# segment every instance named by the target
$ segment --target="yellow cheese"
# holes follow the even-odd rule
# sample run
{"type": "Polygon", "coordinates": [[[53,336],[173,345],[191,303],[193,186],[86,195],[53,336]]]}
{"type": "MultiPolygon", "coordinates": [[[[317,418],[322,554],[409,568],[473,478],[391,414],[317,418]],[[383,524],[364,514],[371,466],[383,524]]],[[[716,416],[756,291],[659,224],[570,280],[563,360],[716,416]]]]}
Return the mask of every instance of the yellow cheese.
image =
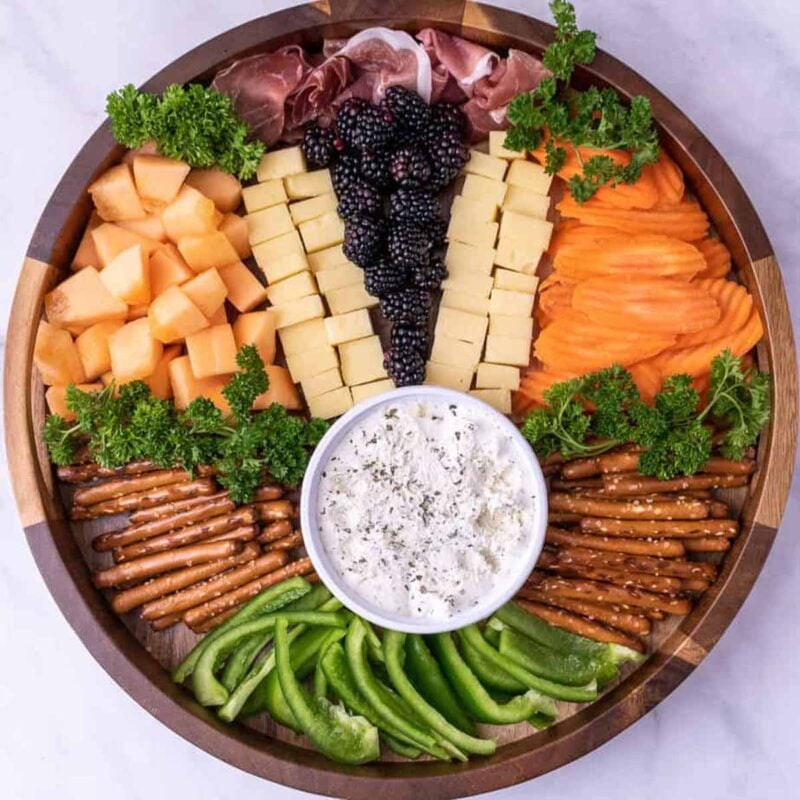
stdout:
{"type": "Polygon", "coordinates": [[[334,390],[343,386],[342,376],[339,368],[335,367],[303,380],[300,382],[305,398],[309,399],[334,390]]]}
{"type": "Polygon", "coordinates": [[[464,216],[451,216],[446,235],[449,241],[456,241],[484,248],[493,248],[498,234],[499,226],[497,222],[484,221],[476,222],[464,216]]]}
{"type": "Polygon", "coordinates": [[[308,253],[327,248],[342,242],[344,238],[344,223],[339,217],[336,211],[330,211],[321,216],[303,223],[299,227],[299,231],[302,237],[305,248],[308,253]]]}
{"type": "Polygon", "coordinates": [[[308,271],[309,266],[305,253],[301,251],[288,253],[268,262],[258,264],[264,273],[268,283],[274,283],[304,271],[308,271]]]}
{"type": "Polygon", "coordinates": [[[299,146],[295,146],[267,152],[262,158],[257,169],[257,181],[263,182],[273,179],[279,179],[288,176],[306,172],[307,168],[304,156],[299,146]]]}
{"type": "Polygon", "coordinates": [[[526,160],[516,160],[511,163],[505,182],[512,186],[519,186],[540,195],[548,194],[552,181],[553,176],[547,174],[542,166],[532,161],[526,160]]]}
{"type": "Polygon", "coordinates": [[[340,345],[339,349],[342,365],[342,375],[345,383],[349,386],[357,385],[388,377],[383,365],[383,352],[379,337],[374,335],[366,338],[345,342],[340,345]]]}
{"type": "Polygon", "coordinates": [[[537,194],[523,187],[515,186],[509,186],[502,207],[503,212],[513,211],[540,219],[546,219],[548,215],[551,201],[550,196],[537,194]]]}
{"type": "Polygon", "coordinates": [[[442,282],[442,289],[446,291],[451,289],[456,291],[475,295],[479,297],[489,297],[491,291],[493,286],[493,279],[491,275],[486,275],[475,272],[460,272],[448,278],[442,282]]]}
{"type": "Polygon", "coordinates": [[[538,278],[532,275],[504,269],[496,269],[494,276],[494,288],[499,289],[535,294],[538,286],[538,278]]]}
{"type": "Polygon", "coordinates": [[[535,297],[535,295],[524,292],[512,291],[494,288],[490,298],[489,313],[510,316],[515,316],[530,317],[532,313],[535,297]]]}
{"type": "Polygon", "coordinates": [[[498,242],[495,254],[495,265],[532,275],[536,270],[543,254],[543,248],[531,248],[525,243],[517,240],[501,238],[498,242]]]}
{"type": "Polygon", "coordinates": [[[293,355],[308,350],[321,348],[329,344],[323,318],[315,318],[307,321],[283,328],[278,333],[285,356],[293,355]]]}
{"type": "Polygon", "coordinates": [[[435,362],[429,361],[426,366],[426,375],[425,384],[440,386],[460,391],[468,391],[472,380],[473,370],[471,367],[464,368],[441,364],[435,362]]]}
{"type": "Polygon", "coordinates": [[[499,181],[502,181],[505,175],[507,167],[507,162],[503,159],[472,149],[468,160],[464,167],[464,172],[476,174],[499,181]]]}
{"type": "Polygon", "coordinates": [[[312,272],[316,272],[332,268],[347,263],[351,263],[344,254],[341,243],[331,247],[308,254],[308,261],[312,272]]]}
{"type": "Polygon", "coordinates": [[[501,388],[472,389],[469,393],[476,398],[481,400],[494,408],[502,414],[511,414],[511,394],[510,390],[501,388]]]}
{"type": "Polygon", "coordinates": [[[456,367],[474,370],[479,362],[484,342],[476,343],[469,343],[443,336],[436,336],[433,345],[430,357],[431,361],[456,367]]]}
{"type": "Polygon", "coordinates": [[[352,387],[351,391],[354,403],[357,403],[374,396],[390,391],[395,388],[394,384],[391,379],[386,379],[380,380],[352,387]]]}
{"type": "Polygon", "coordinates": [[[460,291],[450,289],[444,291],[440,302],[440,307],[445,307],[459,309],[471,313],[481,315],[487,314],[489,309],[489,301],[488,297],[482,297],[460,291]]]}
{"type": "Polygon", "coordinates": [[[486,348],[484,358],[485,362],[518,366],[527,366],[530,361],[530,340],[497,336],[489,334],[486,340],[486,348]]]}
{"type": "Polygon", "coordinates": [[[505,148],[505,142],[507,131],[491,131],[489,134],[489,155],[507,160],[520,159],[526,159],[525,151],[516,151],[505,148]]]}
{"type": "Polygon", "coordinates": [[[497,205],[491,198],[475,196],[471,197],[455,196],[451,208],[451,216],[457,216],[464,217],[471,221],[482,222],[492,222],[497,220],[497,205]]]}
{"type": "Polygon", "coordinates": [[[324,194],[333,193],[334,190],[329,169],[322,169],[302,174],[297,174],[285,177],[284,182],[286,191],[290,199],[295,200],[313,197],[324,194]]]}
{"type": "Polygon", "coordinates": [[[505,365],[485,363],[480,363],[477,368],[475,384],[477,389],[489,389],[493,388],[504,389],[515,391],[519,388],[520,382],[520,373],[518,367],[505,365]]]}
{"type": "Polygon", "coordinates": [[[304,255],[304,250],[299,234],[296,230],[292,231],[252,247],[253,256],[269,280],[270,269],[269,265],[288,255],[296,253],[304,255]]]}
{"type": "Polygon", "coordinates": [[[350,389],[347,387],[342,387],[331,391],[308,399],[309,410],[312,416],[323,419],[328,419],[342,415],[353,406],[353,401],[350,389]]]}
{"type": "Polygon", "coordinates": [[[490,335],[531,340],[533,332],[533,319],[530,317],[526,317],[502,315],[489,315],[489,327],[488,332],[490,335]]]}
{"type": "Polygon", "coordinates": [[[476,315],[456,309],[446,308],[440,308],[435,330],[435,337],[442,336],[477,344],[484,341],[487,329],[488,319],[485,315],[476,315]]]}
{"type": "Polygon", "coordinates": [[[450,271],[464,271],[469,270],[486,274],[491,274],[494,265],[495,253],[494,249],[490,247],[478,247],[452,240],[448,246],[444,259],[445,267],[450,271]]]}
{"type": "Polygon", "coordinates": [[[317,293],[317,287],[314,278],[310,272],[306,271],[296,274],[279,282],[273,283],[267,287],[266,293],[269,300],[272,305],[280,305],[296,299],[317,293]]]}
{"type": "Polygon", "coordinates": [[[247,212],[250,213],[279,204],[284,204],[289,201],[284,188],[282,179],[273,179],[267,181],[249,186],[242,189],[242,198],[247,212]]]}
{"type": "Polygon", "coordinates": [[[287,366],[294,382],[301,382],[328,370],[338,367],[339,361],[335,348],[328,345],[319,348],[305,351],[286,357],[287,366]]]}
{"type": "Polygon", "coordinates": [[[295,225],[314,219],[329,211],[337,209],[337,199],[334,192],[319,195],[319,196],[293,203],[289,206],[289,210],[295,225]]]}
{"type": "Polygon", "coordinates": [[[514,211],[508,211],[503,214],[500,225],[500,238],[515,241],[526,245],[531,252],[547,249],[550,243],[553,227],[553,223],[546,220],[537,219],[514,211]]]}
{"type": "Polygon", "coordinates": [[[333,315],[338,315],[361,309],[373,307],[378,304],[378,299],[368,294],[362,285],[352,285],[333,290],[327,293],[326,298],[330,310],[333,315]]]}
{"type": "Polygon", "coordinates": [[[294,300],[280,306],[272,307],[275,316],[277,330],[287,327],[312,319],[321,318],[325,316],[324,306],[319,295],[310,295],[299,299],[294,300]]]}
{"type": "Polygon", "coordinates": [[[496,180],[475,174],[467,174],[464,179],[464,182],[460,193],[462,197],[469,198],[485,198],[492,201],[497,206],[502,205],[506,196],[508,185],[501,180],[496,180]]]}
{"type": "Polygon", "coordinates": [[[294,231],[294,225],[287,206],[283,204],[279,204],[248,214],[244,217],[248,226],[248,238],[251,245],[256,245],[294,231]]]}
{"type": "Polygon", "coordinates": [[[331,291],[348,286],[357,285],[363,285],[364,275],[361,269],[349,263],[345,263],[330,269],[322,270],[316,273],[316,278],[321,292],[324,296],[331,291]]]}
{"type": "Polygon", "coordinates": [[[328,343],[334,345],[371,336],[374,332],[369,312],[365,309],[360,309],[345,314],[329,317],[324,320],[328,343]]]}

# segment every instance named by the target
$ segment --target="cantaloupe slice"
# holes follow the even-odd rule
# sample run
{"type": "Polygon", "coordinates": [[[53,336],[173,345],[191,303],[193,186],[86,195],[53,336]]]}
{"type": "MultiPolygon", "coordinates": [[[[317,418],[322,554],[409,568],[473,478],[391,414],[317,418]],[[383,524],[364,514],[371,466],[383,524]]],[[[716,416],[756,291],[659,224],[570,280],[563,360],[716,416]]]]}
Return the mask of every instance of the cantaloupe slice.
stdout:
{"type": "Polygon", "coordinates": [[[160,215],[154,214],[149,214],[144,217],[130,220],[121,220],[116,224],[125,229],[141,235],[149,239],[160,242],[167,242],[167,237],[166,232],[160,215]]]}
{"type": "Polygon", "coordinates": [[[175,359],[180,356],[182,348],[178,345],[165,347],[162,355],[155,369],[151,375],[143,379],[145,383],[149,386],[154,396],[164,400],[172,399],[172,388],[169,375],[169,364],[175,359]]]}
{"type": "Polygon", "coordinates": [[[226,324],[228,321],[228,316],[224,303],[208,318],[210,325],[215,325],[226,324]]]}
{"type": "Polygon", "coordinates": [[[171,361],[168,368],[175,406],[179,409],[185,409],[196,397],[205,397],[212,401],[225,415],[230,414],[230,408],[222,392],[231,376],[219,376],[198,380],[193,374],[188,356],[180,356],[171,361]]]}
{"type": "Polygon", "coordinates": [[[86,380],[95,380],[111,369],[111,363],[108,345],[108,337],[124,325],[123,321],[106,321],[97,323],[88,328],[75,339],[75,343],[84,371],[86,380]]]}
{"type": "Polygon", "coordinates": [[[121,157],[121,162],[131,165],[136,157],[142,155],[156,155],[158,152],[158,148],[157,143],[153,140],[146,140],[140,147],[129,150],[121,157]]]}
{"type": "Polygon", "coordinates": [[[125,229],[113,223],[104,223],[92,230],[91,235],[99,263],[91,266],[105,267],[120,253],[136,244],[140,244],[148,255],[163,245],[161,242],[147,238],[133,231],[125,229]]]}
{"type": "Polygon", "coordinates": [[[252,254],[251,246],[249,241],[247,221],[242,217],[233,213],[227,213],[223,218],[219,225],[219,231],[225,234],[237,252],[239,258],[244,259],[249,258],[252,254]]]}
{"type": "Polygon", "coordinates": [[[103,222],[95,210],[90,217],[78,247],[71,263],[71,268],[76,271],[84,268],[88,266],[101,267],[99,257],[95,246],[92,231],[103,222]]]}
{"type": "Polygon", "coordinates": [[[101,280],[112,294],[116,297],[130,305],[148,304],[151,298],[149,260],[141,245],[137,244],[119,254],[100,274],[101,280]]]}
{"type": "Polygon", "coordinates": [[[239,312],[248,312],[266,300],[266,289],[241,261],[239,261],[219,269],[219,273],[228,290],[228,300],[239,312]]]}
{"type": "Polygon", "coordinates": [[[219,231],[213,231],[204,235],[184,237],[178,241],[177,246],[187,264],[196,272],[226,266],[239,260],[238,253],[226,235],[219,231]]]}
{"type": "Polygon", "coordinates": [[[137,193],[130,167],[126,164],[118,164],[105,172],[91,184],[88,188],[100,217],[107,221],[112,221],[139,218],[145,216],[146,212],[137,193]]]}
{"type": "Polygon", "coordinates": [[[149,304],[147,303],[140,304],[129,306],[126,321],[132,321],[147,316],[149,312],[149,304]]]}
{"type": "MultiPolygon", "coordinates": [[[[66,398],[67,386],[54,386],[49,387],[45,393],[45,397],[49,410],[51,414],[56,414],[68,421],[74,420],[76,416],[73,412],[68,409],[66,398]]],[[[92,392],[101,391],[104,387],[102,383],[85,383],[81,384],[76,384],[76,388],[84,392],[92,392]]]]}
{"type": "Polygon", "coordinates": [[[104,386],[108,386],[114,381],[114,377],[113,373],[109,370],[102,375],[100,379],[103,385],[104,386]]]}
{"type": "Polygon", "coordinates": [[[112,370],[116,380],[120,383],[146,378],[153,373],[163,353],[163,343],[152,336],[148,318],[143,318],[127,323],[108,337],[108,344],[112,370]]]}
{"type": "Polygon", "coordinates": [[[179,191],[177,197],[163,210],[162,219],[168,236],[174,243],[185,237],[201,235],[212,232],[216,228],[215,215],[216,210],[213,202],[191,186],[184,185],[179,191]]]}
{"type": "Polygon", "coordinates": [[[209,269],[193,277],[181,286],[182,290],[207,318],[211,318],[223,304],[227,294],[227,289],[216,269],[209,269]]]}
{"type": "Polygon", "coordinates": [[[213,167],[209,169],[192,169],[186,179],[186,184],[193,187],[212,200],[219,211],[226,213],[234,211],[241,205],[242,193],[242,187],[240,182],[235,176],[225,172],[218,167],[213,167]]]}
{"type": "Polygon", "coordinates": [[[82,383],[86,381],[86,375],[77,349],[69,332],[54,326],[43,320],[39,322],[34,348],[33,361],[39,372],[43,383],[47,385],[61,385],[65,386],[71,383],[82,383]]]}
{"type": "Polygon", "coordinates": [[[132,161],[134,179],[136,188],[144,206],[149,210],[159,210],[163,208],[174,200],[190,170],[189,165],[182,161],[172,159],[159,155],[142,155],[135,156],[132,161]]]}
{"type": "Polygon", "coordinates": [[[269,380],[269,388],[255,399],[253,409],[262,410],[268,408],[272,403],[277,403],[291,410],[302,410],[302,402],[288,369],[274,365],[266,365],[265,369],[269,380]]]}
{"type": "Polygon", "coordinates": [[[254,344],[261,358],[265,364],[272,364],[275,358],[276,348],[276,332],[274,315],[268,310],[241,314],[232,325],[237,349],[247,344],[254,344]]]}
{"type": "Polygon", "coordinates": [[[199,309],[178,286],[174,286],[169,288],[151,302],[148,316],[152,333],[155,338],[166,344],[176,342],[209,326],[209,322],[199,309]]]}
{"type": "Polygon", "coordinates": [[[154,299],[172,286],[180,285],[194,277],[194,273],[185,262],[174,244],[168,243],[151,254],[149,259],[150,267],[150,275],[151,295],[154,299]]]}
{"type": "Polygon", "coordinates": [[[84,329],[98,322],[106,320],[125,320],[128,310],[127,304],[112,294],[101,279],[98,271],[92,267],[86,267],[68,278],[45,296],[44,303],[47,320],[52,324],[63,328],[84,329]]]}
{"type": "Polygon", "coordinates": [[[236,343],[231,325],[225,324],[210,327],[186,337],[186,346],[194,377],[200,379],[225,374],[229,374],[237,370],[236,357],[236,343]]]}

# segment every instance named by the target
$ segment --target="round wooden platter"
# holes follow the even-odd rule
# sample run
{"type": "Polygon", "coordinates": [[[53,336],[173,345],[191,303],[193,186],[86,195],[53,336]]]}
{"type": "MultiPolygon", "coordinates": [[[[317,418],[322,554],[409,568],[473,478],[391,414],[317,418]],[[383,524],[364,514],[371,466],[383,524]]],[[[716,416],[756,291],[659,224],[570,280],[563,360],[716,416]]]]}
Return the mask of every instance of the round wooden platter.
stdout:
{"type": "MultiPolygon", "coordinates": [[[[19,281],[8,330],[5,375],[5,425],[10,471],[25,533],[39,568],[62,612],[99,663],[139,703],[176,732],[217,757],[259,776],[307,791],[349,798],[450,798],[488,791],[535,777],[580,757],[633,723],[677,687],[714,646],[746,598],[771,547],[789,491],[795,450],[797,385],[795,350],[787,303],[778,265],[758,216],[734,175],[702,133],[673,105],[631,69],[602,52],[577,79],[613,87],[624,95],[645,94],[650,98],[666,149],[679,163],[732,254],[738,274],[755,297],[765,321],[766,336],[757,353],[759,366],[773,373],[773,417],[759,444],[759,469],[741,504],[742,532],[724,561],[720,577],[688,616],[658,629],[651,657],[588,707],[566,710],[558,725],[537,734],[528,725],[495,730],[503,744],[492,759],[475,759],[466,764],[384,761],[356,768],[337,765],[307,747],[299,738],[265,726],[224,725],[170,680],[167,669],[187,651],[193,637],[187,630],[155,634],[132,615],[123,619],[115,615],[90,580],[87,563],[98,556],[87,546],[99,523],[71,526],[65,519],[64,504],[40,437],[45,408],[42,388],[32,369],[31,356],[44,293],[65,275],[91,209],[85,187],[123,154],[104,123],[84,146],[56,188],[36,228],[19,281]]],[[[325,37],[345,37],[375,24],[415,31],[429,24],[495,48],[515,47],[539,54],[552,38],[552,26],[522,15],[474,2],[391,0],[324,0],[251,21],[196,48],[154,76],[143,88],[158,92],[170,84],[209,80],[219,68],[239,57],[293,43],[315,46],[325,37]]]]}

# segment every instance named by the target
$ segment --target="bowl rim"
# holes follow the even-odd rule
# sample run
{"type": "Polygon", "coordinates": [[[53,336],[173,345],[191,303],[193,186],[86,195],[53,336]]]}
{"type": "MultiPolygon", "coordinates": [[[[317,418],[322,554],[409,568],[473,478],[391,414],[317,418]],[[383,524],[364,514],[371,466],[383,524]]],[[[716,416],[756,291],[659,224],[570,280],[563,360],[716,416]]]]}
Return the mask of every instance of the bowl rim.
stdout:
{"type": "Polygon", "coordinates": [[[303,480],[300,502],[301,527],[305,547],[317,573],[329,590],[350,610],[380,627],[405,633],[428,634],[449,632],[486,619],[515,595],[532,571],[544,545],[547,522],[547,493],[545,479],[539,462],[532,449],[512,421],[478,397],[444,387],[419,385],[394,389],[357,403],[331,426],[313,452],[303,480]],[[413,617],[387,611],[366,600],[343,580],[328,556],[318,523],[317,507],[320,475],[341,440],[352,428],[379,408],[397,402],[415,401],[429,399],[475,408],[499,425],[501,430],[510,436],[519,455],[519,467],[525,470],[534,484],[535,498],[534,517],[529,538],[513,570],[502,588],[495,587],[482,601],[446,620],[413,617]]]}

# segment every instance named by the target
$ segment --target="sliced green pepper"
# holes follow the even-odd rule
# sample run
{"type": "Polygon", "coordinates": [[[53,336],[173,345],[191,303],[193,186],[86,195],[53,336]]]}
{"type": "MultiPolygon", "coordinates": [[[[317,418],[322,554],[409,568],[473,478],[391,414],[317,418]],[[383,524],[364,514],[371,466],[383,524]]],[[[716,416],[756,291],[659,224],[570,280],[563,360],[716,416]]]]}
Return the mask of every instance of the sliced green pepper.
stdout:
{"type": "Polygon", "coordinates": [[[421,755],[421,750],[405,743],[383,732],[379,735],[389,749],[396,754],[408,759],[413,760],[417,758],[421,755]]]}
{"type": "Polygon", "coordinates": [[[486,659],[484,655],[476,650],[474,646],[462,640],[460,649],[462,657],[485,687],[513,695],[524,693],[529,688],[517,680],[507,672],[486,659]]]}
{"type": "Polygon", "coordinates": [[[334,705],[324,699],[308,697],[293,671],[289,649],[288,630],[289,623],[286,618],[278,618],[275,629],[276,666],[281,688],[292,713],[303,731],[321,752],[336,761],[347,764],[358,765],[377,759],[380,754],[378,729],[363,717],[349,715],[342,705],[334,705]]]}
{"type": "Polygon", "coordinates": [[[497,647],[499,646],[499,642],[500,630],[488,624],[484,628],[483,633],[484,637],[492,646],[497,647]]]}
{"type": "Polygon", "coordinates": [[[318,656],[313,678],[313,693],[316,698],[326,698],[328,695],[328,682],[324,672],[320,665],[321,656],[323,651],[321,650],[318,656]]]}
{"type": "Polygon", "coordinates": [[[490,695],[460,655],[453,639],[449,632],[432,636],[430,640],[434,653],[450,683],[471,715],[479,721],[491,724],[513,724],[524,721],[539,712],[555,719],[556,709],[553,701],[534,690],[530,690],[524,694],[514,697],[505,703],[498,703],[490,695]]]}

